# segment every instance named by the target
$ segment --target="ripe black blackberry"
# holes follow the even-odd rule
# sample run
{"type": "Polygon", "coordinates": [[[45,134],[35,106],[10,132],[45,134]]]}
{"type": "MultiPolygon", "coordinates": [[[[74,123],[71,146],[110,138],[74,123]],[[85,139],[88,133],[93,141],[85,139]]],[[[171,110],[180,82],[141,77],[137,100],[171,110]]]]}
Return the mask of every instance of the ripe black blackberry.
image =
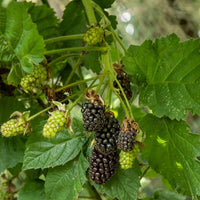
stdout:
{"type": "Polygon", "coordinates": [[[96,94],[94,90],[88,90],[88,91],[85,96],[85,98],[89,100],[89,102],[83,104],[82,106],[81,113],[82,111],[84,125],[82,126],[84,127],[86,131],[90,132],[95,131],[99,131],[104,127],[105,121],[105,107],[101,98],[100,95],[96,94]]]}
{"type": "Polygon", "coordinates": [[[89,173],[92,180],[95,181],[96,184],[102,184],[107,182],[111,177],[114,173],[115,167],[116,164],[118,159],[117,154],[116,152],[108,155],[106,155],[102,153],[98,150],[96,146],[95,146],[92,152],[92,155],[90,160],[89,173]]]}
{"type": "MultiPolygon", "coordinates": [[[[132,94],[130,82],[129,78],[126,72],[125,72],[121,69],[125,66],[121,63],[120,67],[118,64],[114,64],[114,68],[117,73],[117,76],[116,77],[120,84],[128,100],[130,100],[132,96],[132,94]]],[[[119,89],[119,94],[124,101],[124,97],[116,81],[115,82],[114,80],[113,85],[116,89],[119,89]]]]}
{"type": "Polygon", "coordinates": [[[135,140],[137,135],[137,132],[139,128],[137,124],[138,123],[135,123],[133,119],[125,119],[123,122],[122,128],[118,136],[117,143],[118,148],[126,152],[131,151],[133,149],[135,140]]]}
{"type": "Polygon", "coordinates": [[[95,132],[95,134],[94,134],[97,147],[102,153],[109,154],[117,150],[117,146],[116,141],[120,130],[120,126],[117,119],[115,118],[113,113],[111,112],[106,112],[105,114],[106,118],[105,119],[105,123],[104,128],[100,131],[95,132]]]}

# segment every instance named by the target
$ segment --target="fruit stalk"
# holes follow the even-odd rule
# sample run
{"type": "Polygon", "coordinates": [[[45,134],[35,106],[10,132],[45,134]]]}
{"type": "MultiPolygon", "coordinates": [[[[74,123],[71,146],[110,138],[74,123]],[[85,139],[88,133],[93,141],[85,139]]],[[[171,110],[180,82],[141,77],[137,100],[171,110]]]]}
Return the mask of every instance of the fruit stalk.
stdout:
{"type": "Polygon", "coordinates": [[[91,0],[82,0],[82,2],[85,8],[85,10],[87,14],[88,20],[90,25],[96,24],[97,22],[94,12],[93,8],[91,4],[91,0]]]}

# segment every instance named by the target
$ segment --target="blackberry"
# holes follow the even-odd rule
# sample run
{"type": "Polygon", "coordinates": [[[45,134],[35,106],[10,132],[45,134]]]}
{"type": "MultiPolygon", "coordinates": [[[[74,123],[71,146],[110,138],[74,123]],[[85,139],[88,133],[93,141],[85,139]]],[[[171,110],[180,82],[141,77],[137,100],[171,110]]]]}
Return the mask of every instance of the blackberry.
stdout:
{"type": "Polygon", "coordinates": [[[117,119],[114,117],[113,113],[109,112],[106,112],[105,116],[106,116],[105,120],[105,124],[103,129],[100,131],[98,131],[94,134],[97,147],[102,153],[108,154],[117,150],[117,146],[116,141],[120,130],[120,126],[117,119]]]}
{"type": "Polygon", "coordinates": [[[120,157],[119,161],[122,169],[126,169],[131,168],[135,159],[138,155],[140,152],[139,144],[136,143],[132,151],[127,152],[121,151],[120,153],[120,157]]]}
{"type": "Polygon", "coordinates": [[[58,132],[59,133],[62,129],[63,131],[64,127],[67,125],[67,121],[68,122],[66,117],[65,116],[65,112],[59,111],[61,110],[57,110],[53,112],[52,111],[51,115],[47,121],[48,122],[44,125],[43,129],[43,133],[44,137],[51,138],[55,138],[58,132]]]}
{"type": "Polygon", "coordinates": [[[100,43],[102,43],[104,40],[105,36],[105,32],[103,28],[98,25],[94,26],[91,26],[84,34],[83,39],[87,44],[92,46],[93,45],[100,43]]]}
{"type": "Polygon", "coordinates": [[[92,152],[92,155],[90,160],[89,171],[90,176],[93,181],[95,181],[96,184],[102,184],[107,182],[111,177],[114,174],[115,166],[117,162],[117,153],[112,153],[108,155],[106,155],[100,152],[95,146],[92,152]]]}
{"type": "Polygon", "coordinates": [[[25,120],[22,118],[18,118],[20,119],[12,119],[6,122],[1,126],[1,130],[0,130],[3,136],[8,137],[19,135],[25,133],[25,129],[26,125],[25,120]]]}
{"type": "Polygon", "coordinates": [[[117,142],[118,148],[126,152],[131,151],[133,149],[135,140],[137,135],[137,131],[139,128],[137,124],[135,123],[133,119],[125,119],[123,122],[122,128],[118,136],[117,142]]]}
{"type": "MultiPolygon", "coordinates": [[[[117,75],[116,77],[120,84],[128,100],[130,100],[132,96],[132,94],[130,82],[129,78],[126,72],[125,72],[121,69],[125,66],[121,63],[121,65],[120,66],[116,64],[114,64],[115,68],[116,73],[117,71],[117,75]]],[[[113,85],[116,89],[119,89],[119,94],[124,101],[124,97],[116,81],[115,82],[114,80],[113,85]]]]}
{"type": "Polygon", "coordinates": [[[83,104],[82,106],[81,113],[82,111],[84,125],[82,126],[84,127],[86,131],[90,132],[95,131],[99,131],[104,127],[105,119],[105,108],[103,104],[103,100],[101,98],[98,94],[96,94],[94,90],[88,90],[88,91],[85,96],[85,98],[89,100],[89,102],[83,104]]]}

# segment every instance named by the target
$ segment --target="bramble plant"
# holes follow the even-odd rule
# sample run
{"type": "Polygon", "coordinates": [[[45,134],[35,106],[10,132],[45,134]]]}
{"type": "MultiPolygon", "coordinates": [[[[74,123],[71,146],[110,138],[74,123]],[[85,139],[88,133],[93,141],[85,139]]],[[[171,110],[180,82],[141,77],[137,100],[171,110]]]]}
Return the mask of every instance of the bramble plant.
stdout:
{"type": "Polygon", "coordinates": [[[122,200],[187,199],[185,198],[200,199],[200,146],[199,135],[191,133],[189,125],[184,120],[188,111],[200,115],[200,39],[193,39],[183,42],[174,34],[153,41],[147,40],[140,46],[131,45],[127,49],[115,31],[117,25],[116,17],[108,14],[105,9],[110,7],[115,0],[72,0],[66,6],[62,20],[57,19],[52,9],[47,4],[39,5],[32,3],[11,1],[8,5],[2,0],[0,0],[0,123],[1,127],[0,148],[0,170],[2,174],[0,185],[0,199],[38,200],[115,199],[122,200]],[[166,189],[155,191],[153,197],[146,197],[142,195],[141,187],[142,179],[146,177],[151,177],[151,173],[154,177],[160,175],[166,189]],[[135,98],[139,99],[139,104],[135,105],[135,98]]]}

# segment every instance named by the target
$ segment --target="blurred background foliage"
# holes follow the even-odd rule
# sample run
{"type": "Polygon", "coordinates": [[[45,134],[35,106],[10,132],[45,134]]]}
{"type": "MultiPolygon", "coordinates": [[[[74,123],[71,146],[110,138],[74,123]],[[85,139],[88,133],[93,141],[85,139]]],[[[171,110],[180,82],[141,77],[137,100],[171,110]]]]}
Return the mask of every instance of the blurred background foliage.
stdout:
{"type": "MultiPolygon", "coordinates": [[[[200,37],[200,0],[117,0],[113,3],[112,8],[106,10],[110,13],[117,16],[118,25],[116,30],[122,39],[127,48],[130,44],[139,45],[148,39],[154,40],[155,38],[165,36],[169,34],[174,33],[178,35],[182,41],[193,38],[197,38],[200,37]]],[[[139,198],[152,199],[163,199],[170,196],[170,192],[167,191],[163,193],[161,189],[166,189],[171,190],[170,184],[154,171],[150,169],[144,178],[141,179],[141,184],[142,186],[139,194],[139,198]]],[[[44,3],[53,8],[58,18],[62,18],[65,7],[69,2],[69,0],[32,0],[32,2],[39,4],[44,3]]],[[[186,120],[191,125],[191,132],[200,133],[200,118],[196,115],[192,115],[189,111],[186,120]]],[[[190,198],[179,195],[178,194],[177,199],[190,199],[190,198]]],[[[7,3],[11,0],[4,0],[4,3],[7,3]]],[[[4,182],[2,178],[0,182],[4,182]]]]}

